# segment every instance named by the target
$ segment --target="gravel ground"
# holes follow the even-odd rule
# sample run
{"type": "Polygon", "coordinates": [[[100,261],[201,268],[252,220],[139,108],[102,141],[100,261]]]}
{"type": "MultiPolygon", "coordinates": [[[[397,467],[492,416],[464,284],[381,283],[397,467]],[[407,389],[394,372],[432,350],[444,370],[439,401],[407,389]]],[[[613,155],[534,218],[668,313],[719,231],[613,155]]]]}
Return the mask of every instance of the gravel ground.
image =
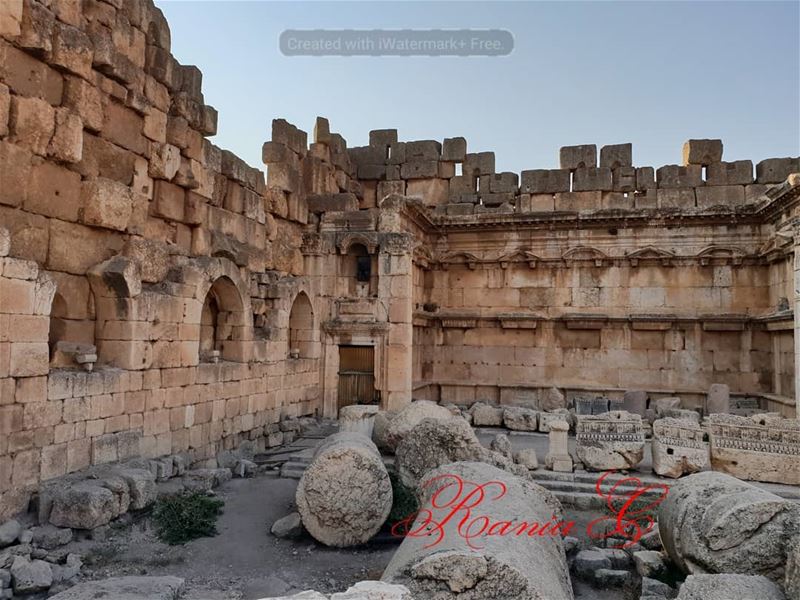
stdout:
{"type": "MultiPolygon", "coordinates": [[[[218,522],[217,537],[199,539],[182,546],[169,546],[157,540],[148,517],[144,516],[113,526],[102,540],[73,541],[70,550],[84,554],[86,565],[82,574],[87,580],[128,574],[173,575],[186,579],[188,600],[250,600],[311,589],[327,592],[341,591],[359,580],[378,579],[398,544],[385,536],[364,546],[352,549],[332,549],[319,544],[309,537],[298,540],[279,540],[268,533],[271,524],[292,510],[297,480],[279,478],[270,472],[251,479],[234,479],[216,491],[225,501],[224,512],[218,522]]],[[[594,590],[579,582],[575,582],[576,599],[621,600],[621,593],[594,590]]],[[[579,522],[576,531],[579,536],[594,514],[578,513],[567,516],[579,522]]]]}

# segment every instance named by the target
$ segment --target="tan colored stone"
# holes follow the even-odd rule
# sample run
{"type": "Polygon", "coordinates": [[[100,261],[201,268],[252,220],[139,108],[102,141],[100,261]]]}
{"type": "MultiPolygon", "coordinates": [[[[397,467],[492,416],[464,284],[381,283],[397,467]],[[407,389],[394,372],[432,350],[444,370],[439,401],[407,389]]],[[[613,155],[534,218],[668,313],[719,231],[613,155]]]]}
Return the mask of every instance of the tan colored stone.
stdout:
{"type": "Polygon", "coordinates": [[[121,231],[125,230],[131,217],[133,204],[131,188],[110,179],[100,178],[82,182],[81,194],[83,207],[82,212],[82,221],[86,224],[121,231]]]}

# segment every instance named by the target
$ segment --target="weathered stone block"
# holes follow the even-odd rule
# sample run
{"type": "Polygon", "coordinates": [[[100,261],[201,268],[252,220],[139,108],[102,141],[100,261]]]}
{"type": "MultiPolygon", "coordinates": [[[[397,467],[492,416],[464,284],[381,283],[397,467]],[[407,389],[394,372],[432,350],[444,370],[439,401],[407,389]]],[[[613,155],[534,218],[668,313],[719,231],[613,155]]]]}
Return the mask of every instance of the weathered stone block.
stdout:
{"type": "Polygon", "coordinates": [[[93,46],[89,37],[82,31],[75,27],[58,22],[55,27],[52,42],[52,51],[49,62],[76,75],[89,79],[92,73],[93,46]]]}
{"type": "Polygon", "coordinates": [[[616,192],[632,192],[637,189],[636,168],[629,166],[623,166],[612,169],[612,190],[616,192]]]}
{"type": "Polygon", "coordinates": [[[519,178],[517,174],[512,172],[503,172],[480,177],[480,189],[481,193],[487,192],[492,193],[515,193],[518,188],[518,182],[519,178]]]}
{"type": "Polygon", "coordinates": [[[82,214],[82,223],[122,231],[126,229],[132,213],[133,201],[131,188],[120,183],[109,179],[100,178],[93,180],[83,181],[81,193],[83,205],[82,214]]]}
{"type": "Polygon", "coordinates": [[[9,0],[0,5],[0,36],[11,38],[18,36],[21,31],[21,24],[23,16],[23,0],[9,0]]]}
{"type": "Polygon", "coordinates": [[[581,192],[564,192],[555,194],[555,211],[581,212],[600,210],[602,206],[602,193],[599,191],[585,191],[581,192]]]}
{"type": "Polygon", "coordinates": [[[465,159],[467,151],[467,142],[465,138],[461,137],[455,137],[453,138],[445,138],[442,147],[442,160],[457,162],[463,162],[465,159]]]}
{"type": "Polygon", "coordinates": [[[658,206],[661,208],[694,208],[696,204],[695,193],[695,189],[691,188],[677,189],[665,189],[659,188],[657,191],[658,206]]]}
{"type": "Polygon", "coordinates": [[[466,154],[462,166],[462,174],[466,176],[472,176],[474,177],[493,174],[495,171],[495,156],[494,152],[482,152],[466,154]]]}
{"type": "Polygon", "coordinates": [[[438,161],[434,160],[414,160],[416,161],[403,163],[401,166],[401,178],[406,179],[423,179],[436,178],[438,175],[438,161]]]}
{"type": "Polygon", "coordinates": [[[439,160],[441,156],[441,145],[438,141],[432,140],[420,140],[414,141],[406,142],[405,147],[406,157],[406,161],[422,161],[439,160]]]}
{"type": "Polygon", "coordinates": [[[698,208],[708,208],[716,206],[732,207],[737,206],[742,206],[745,202],[745,188],[741,185],[717,185],[713,186],[701,187],[695,190],[696,200],[696,204],[698,208]]]}
{"type": "Polygon", "coordinates": [[[607,167],[612,169],[616,169],[620,167],[632,167],[632,143],[609,145],[601,147],[600,154],[600,167],[607,167]]]}
{"type": "Polygon", "coordinates": [[[77,221],[80,204],[80,175],[53,162],[35,159],[34,164],[30,170],[30,178],[28,182],[28,192],[24,207],[31,212],[70,221],[77,221]]]}
{"type": "Polygon", "coordinates": [[[79,77],[66,77],[64,84],[64,106],[81,116],[85,128],[97,134],[103,126],[103,98],[99,89],[79,77]]]}
{"type": "Polygon", "coordinates": [[[21,205],[28,195],[28,185],[32,156],[31,152],[24,148],[6,141],[0,141],[0,163],[3,167],[0,171],[0,203],[14,207],[21,205]]]}
{"type": "Polygon", "coordinates": [[[369,133],[369,146],[385,147],[398,141],[398,134],[397,129],[380,129],[378,130],[371,130],[369,133]]]}
{"type": "Polygon", "coordinates": [[[20,146],[42,156],[46,154],[48,145],[53,134],[55,126],[55,109],[45,101],[38,98],[31,98],[19,96],[13,96],[11,101],[10,122],[11,141],[20,146]]]}
{"type": "Polygon", "coordinates": [[[9,125],[11,98],[8,86],[0,83],[0,138],[5,137],[9,131],[9,125]]]}
{"type": "Polygon", "coordinates": [[[592,168],[597,167],[597,152],[596,145],[592,144],[590,145],[581,145],[561,147],[559,151],[559,163],[560,169],[566,169],[572,171],[581,168],[592,168]]]}
{"type": "Polygon", "coordinates": [[[659,168],[656,173],[658,186],[660,188],[686,188],[699,187],[705,184],[702,178],[702,167],[698,165],[678,166],[680,165],[666,165],[659,168]]]}
{"type": "Polygon", "coordinates": [[[170,220],[182,222],[184,218],[185,196],[185,190],[178,186],[162,180],[157,180],[154,185],[154,193],[153,214],[164,218],[170,220]]]}
{"type": "Polygon", "coordinates": [[[713,163],[722,161],[723,145],[721,139],[692,139],[684,143],[683,150],[683,166],[690,165],[707,166],[713,163]]]}
{"type": "Polygon", "coordinates": [[[712,186],[746,185],[753,183],[753,165],[751,160],[742,160],[741,161],[712,163],[707,167],[706,186],[712,186]]]}
{"type": "Polygon", "coordinates": [[[800,172],[800,157],[792,158],[774,158],[763,160],[756,165],[756,180],[759,184],[780,183],[786,180],[789,174],[800,172]]]}
{"type": "Polygon", "coordinates": [[[560,192],[569,192],[570,188],[570,171],[565,169],[560,169],[556,170],[530,170],[522,171],[521,176],[520,192],[532,194],[552,194],[560,192]]]}
{"type": "Polygon", "coordinates": [[[54,134],[48,146],[48,154],[63,162],[72,163],[78,162],[82,159],[83,147],[83,124],[81,118],[69,109],[57,108],[55,118],[55,127],[54,134]]]}
{"type": "Polygon", "coordinates": [[[572,191],[576,192],[589,191],[611,191],[613,186],[611,169],[606,167],[600,168],[591,167],[587,168],[580,168],[576,169],[573,175],[572,191]]]}

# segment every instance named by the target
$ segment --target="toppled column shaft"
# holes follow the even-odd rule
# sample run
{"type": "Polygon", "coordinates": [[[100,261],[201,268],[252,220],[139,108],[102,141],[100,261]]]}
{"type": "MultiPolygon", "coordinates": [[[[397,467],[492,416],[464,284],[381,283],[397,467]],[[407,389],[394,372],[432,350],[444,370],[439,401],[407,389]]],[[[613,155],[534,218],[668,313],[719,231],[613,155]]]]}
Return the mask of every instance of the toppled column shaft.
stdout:
{"type": "Polygon", "coordinates": [[[343,432],[330,436],[320,444],[311,463],[300,480],[296,493],[296,503],[304,526],[315,539],[329,546],[345,547],[365,543],[378,531],[387,518],[392,506],[392,489],[388,474],[377,449],[373,442],[363,434],[352,432],[343,432]]]}
{"type": "Polygon", "coordinates": [[[571,600],[573,596],[562,539],[558,530],[561,508],[554,496],[542,487],[485,463],[460,462],[444,465],[428,473],[421,483],[421,509],[406,537],[383,574],[382,581],[406,585],[414,598],[505,600],[571,600]]]}
{"type": "Polygon", "coordinates": [[[775,581],[782,579],[792,539],[800,535],[800,505],[727,475],[715,472],[702,472],[682,479],[672,486],[665,500],[658,508],[659,531],[664,547],[675,564],[687,573],[736,573],[750,575],[763,575],[775,581]]]}

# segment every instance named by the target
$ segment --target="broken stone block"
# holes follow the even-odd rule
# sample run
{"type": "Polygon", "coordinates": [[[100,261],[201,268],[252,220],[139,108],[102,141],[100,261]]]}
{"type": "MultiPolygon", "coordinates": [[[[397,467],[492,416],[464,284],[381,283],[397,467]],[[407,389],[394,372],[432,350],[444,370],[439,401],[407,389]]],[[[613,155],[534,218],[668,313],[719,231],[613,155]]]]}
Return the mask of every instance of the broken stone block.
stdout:
{"type": "Polygon", "coordinates": [[[313,132],[313,138],[315,143],[320,144],[329,144],[331,138],[330,127],[328,119],[323,117],[318,116],[315,121],[315,124],[313,132]]]}
{"type": "Polygon", "coordinates": [[[379,130],[371,130],[369,133],[369,145],[376,147],[385,147],[398,142],[398,133],[397,129],[381,129],[379,130]]]}
{"type": "Polygon", "coordinates": [[[52,53],[49,58],[50,63],[76,75],[80,76],[90,80],[92,73],[93,47],[92,42],[88,35],[76,27],[57,22],[52,40],[52,53]]]}
{"type": "Polygon", "coordinates": [[[85,600],[91,598],[100,598],[133,600],[139,598],[150,600],[174,600],[182,595],[184,587],[184,579],[171,576],[123,576],[121,577],[112,577],[100,580],[83,582],[51,597],[56,600],[85,600]]]}
{"type": "Polygon", "coordinates": [[[636,572],[643,577],[655,578],[659,578],[666,574],[668,567],[665,561],[665,556],[660,552],[655,551],[641,550],[633,553],[633,559],[635,566],[636,572]]]}
{"type": "Polygon", "coordinates": [[[396,450],[396,459],[397,471],[403,484],[415,491],[419,483],[426,474],[442,465],[460,461],[480,461],[485,455],[485,451],[469,424],[462,417],[453,417],[446,419],[424,419],[403,438],[396,450]]]}
{"type": "Polygon", "coordinates": [[[314,194],[307,196],[308,209],[310,212],[319,214],[325,212],[358,211],[358,201],[355,195],[350,193],[338,193],[336,194],[314,194]]]}
{"type": "Polygon", "coordinates": [[[597,167],[597,152],[596,145],[582,145],[561,147],[559,151],[559,165],[560,169],[566,169],[572,171],[582,168],[593,168],[597,167]]]}
{"type": "Polygon", "coordinates": [[[401,178],[406,179],[413,179],[436,178],[438,175],[438,162],[434,160],[414,160],[414,161],[403,163],[401,166],[401,178]]]}
{"type": "Polygon", "coordinates": [[[467,152],[467,142],[465,138],[461,137],[455,137],[453,138],[445,138],[443,142],[441,159],[447,161],[460,162],[464,162],[467,152]]]}
{"type": "Polygon", "coordinates": [[[511,444],[508,438],[505,434],[497,434],[492,441],[490,445],[490,449],[509,459],[513,457],[513,452],[511,444]]]}
{"type": "Polygon", "coordinates": [[[550,431],[549,425],[556,420],[563,420],[570,424],[572,416],[567,408],[560,408],[558,409],[554,409],[549,412],[539,412],[539,431],[546,433],[550,431]]]}
{"type": "Polygon", "coordinates": [[[513,458],[514,462],[530,470],[534,470],[538,469],[538,458],[535,449],[531,448],[525,448],[518,451],[513,454],[513,458]]]}
{"type": "MultiPolygon", "coordinates": [[[[333,594],[329,600],[413,600],[408,590],[405,586],[384,583],[377,581],[363,581],[357,583],[349,588],[344,592],[333,594]]],[[[315,600],[313,597],[308,600],[315,600]]]]}
{"type": "Polygon", "coordinates": [[[77,163],[82,159],[83,147],[83,124],[80,117],[68,109],[60,108],[56,109],[54,134],[50,141],[47,151],[49,155],[64,162],[77,163]]]}
{"type": "Polygon", "coordinates": [[[776,158],[766,159],[760,162],[756,166],[756,179],[757,183],[762,184],[783,183],[791,173],[796,173],[800,172],[800,157],[788,158],[776,158]]]}
{"type": "Polygon", "coordinates": [[[411,403],[405,407],[392,418],[386,430],[385,442],[387,447],[392,450],[396,449],[403,438],[417,425],[424,419],[428,418],[441,419],[449,419],[452,415],[448,409],[433,402],[425,400],[418,400],[411,403]]]}
{"type": "Polygon", "coordinates": [[[340,408],[338,416],[339,426],[339,432],[353,432],[360,433],[371,439],[375,414],[379,411],[379,406],[375,405],[351,405],[340,408]]]}
{"type": "Polygon", "coordinates": [[[92,529],[108,523],[119,514],[119,504],[111,490],[98,484],[86,482],[79,482],[66,485],[54,493],[49,520],[53,525],[78,529],[92,529]]]}
{"type": "Polygon", "coordinates": [[[651,408],[655,409],[655,414],[659,417],[665,416],[665,411],[668,409],[679,408],[681,401],[679,397],[661,397],[663,398],[658,398],[651,401],[651,408]]]}
{"type": "Polygon", "coordinates": [[[47,102],[38,98],[31,98],[19,96],[12,96],[10,114],[10,141],[38,155],[45,156],[55,128],[55,109],[47,102]]]}
{"type": "Polygon", "coordinates": [[[12,519],[0,525],[0,548],[12,545],[19,537],[23,530],[21,524],[16,520],[12,519]]]}
{"type": "Polygon", "coordinates": [[[714,162],[707,166],[706,183],[707,186],[722,186],[745,185],[753,183],[753,165],[751,160],[742,160],[741,161],[725,162],[714,162]]]}
{"type": "Polygon", "coordinates": [[[706,415],[718,413],[730,413],[730,390],[727,384],[714,383],[710,386],[706,402],[706,415]]]}
{"type": "Polygon", "coordinates": [[[578,552],[574,558],[572,564],[572,568],[577,576],[590,580],[594,578],[595,572],[601,569],[611,569],[612,565],[610,558],[599,549],[586,549],[578,552]]]}
{"type": "Polygon", "coordinates": [[[603,414],[579,417],[576,426],[576,455],[588,470],[602,471],[616,469],[633,469],[643,459],[645,439],[641,416],[628,413],[624,411],[614,411],[603,414]]]}
{"type": "Polygon", "coordinates": [[[718,574],[704,574],[690,575],[680,587],[677,600],[729,600],[733,598],[739,599],[766,600],[787,600],[778,586],[765,577],[758,575],[748,575],[725,573],[718,574]]]}
{"type": "Polygon", "coordinates": [[[703,186],[704,182],[702,178],[702,167],[698,165],[678,166],[680,165],[666,165],[659,168],[656,172],[657,183],[659,188],[693,188],[703,186]]]}
{"type": "Polygon", "coordinates": [[[175,176],[181,164],[181,156],[179,147],[168,144],[154,144],[148,171],[149,176],[155,179],[172,180],[175,176]]]}
{"type": "Polygon", "coordinates": [[[794,600],[800,597],[800,541],[798,541],[790,551],[787,561],[784,582],[784,587],[787,595],[790,600],[794,600]]]}
{"type": "Polygon", "coordinates": [[[696,188],[695,192],[696,200],[696,207],[701,208],[723,207],[727,208],[745,205],[745,186],[737,185],[725,186],[721,185],[696,188]]]}
{"type": "Polygon", "coordinates": [[[618,167],[612,170],[612,190],[615,192],[634,192],[637,188],[636,169],[630,166],[626,167],[618,167]]]}
{"type": "Polygon", "coordinates": [[[502,407],[491,406],[482,402],[477,402],[471,406],[469,411],[472,416],[472,424],[476,427],[497,427],[502,426],[504,411],[502,407]]]}
{"type": "Polygon", "coordinates": [[[366,543],[380,529],[389,514],[392,504],[392,488],[388,474],[376,446],[363,434],[344,432],[329,436],[319,446],[311,463],[303,474],[296,491],[295,499],[304,527],[315,539],[328,546],[345,547],[366,543]]]}
{"type": "Polygon", "coordinates": [[[32,537],[32,541],[35,546],[43,548],[47,550],[51,550],[67,544],[72,541],[73,537],[72,529],[68,528],[59,528],[49,524],[35,527],[31,529],[32,537]]]}
{"type": "Polygon", "coordinates": [[[713,163],[722,161],[723,147],[722,141],[718,139],[693,139],[686,141],[683,147],[683,166],[690,165],[707,166],[713,163]]]}
{"type": "Polygon", "coordinates": [[[549,433],[549,447],[548,452],[545,458],[545,464],[548,469],[558,472],[572,472],[573,468],[573,461],[568,449],[568,439],[569,425],[566,420],[553,420],[548,423],[549,433]]]}
{"type": "Polygon", "coordinates": [[[668,417],[656,420],[653,424],[652,455],[653,470],[660,475],[675,478],[688,474],[699,472],[709,461],[709,446],[704,432],[696,422],[668,417]]]}
{"type": "MultiPolygon", "coordinates": [[[[444,528],[439,543],[433,546],[430,535],[406,536],[384,572],[381,581],[406,585],[413,598],[439,598],[443,600],[454,600],[460,597],[489,598],[546,598],[550,600],[567,600],[573,597],[563,545],[560,536],[525,535],[485,536],[480,537],[481,550],[477,552],[468,546],[464,536],[458,534],[458,519],[446,519],[447,507],[431,499],[442,486],[454,483],[453,474],[464,481],[477,482],[500,481],[508,492],[492,501],[492,521],[513,521],[513,514],[525,514],[528,522],[549,522],[558,503],[552,494],[542,487],[487,464],[470,462],[456,462],[429,472],[422,484],[421,512],[429,515],[444,528]]],[[[421,528],[421,518],[411,528],[421,528]]]]}
{"type": "Polygon", "coordinates": [[[519,407],[509,407],[504,410],[503,415],[503,423],[506,428],[518,431],[537,431],[538,425],[538,412],[531,409],[519,407]]]}
{"type": "Polygon", "coordinates": [[[133,200],[131,188],[116,181],[104,178],[87,180],[82,183],[81,194],[83,207],[82,212],[82,222],[89,225],[122,231],[126,229],[132,214],[133,200]]]}
{"type": "Polygon", "coordinates": [[[748,417],[726,414],[717,414],[711,413],[706,420],[710,443],[710,455],[712,468],[746,480],[782,483],[792,485],[800,485],[800,463],[796,459],[796,454],[800,449],[797,435],[798,429],[797,421],[776,416],[755,415],[748,417]]]}
{"type": "Polygon", "coordinates": [[[419,141],[411,141],[405,143],[405,157],[407,162],[416,161],[438,161],[441,157],[441,145],[438,141],[432,140],[421,140],[419,141]]]}
{"type": "Polygon", "coordinates": [[[632,167],[632,143],[609,145],[601,147],[600,154],[600,167],[607,167],[613,169],[617,169],[621,167],[632,167]]]}
{"type": "Polygon", "coordinates": [[[494,152],[482,152],[466,154],[462,166],[462,174],[466,176],[475,177],[486,175],[492,175],[495,171],[495,156],[494,152]]]}
{"type": "Polygon", "coordinates": [[[28,594],[45,591],[52,585],[53,579],[51,565],[43,560],[31,560],[27,557],[18,555],[14,557],[10,570],[14,592],[16,594],[28,594]]]}
{"type": "Polygon", "coordinates": [[[680,188],[676,189],[670,188],[659,188],[656,193],[658,208],[665,208],[692,209],[696,206],[695,188],[680,188]]]}
{"type": "Polygon", "coordinates": [[[661,540],[673,563],[687,574],[712,572],[723,573],[762,574],[777,582],[783,577],[786,559],[792,537],[800,534],[800,505],[725,474],[716,472],[701,472],[682,478],[670,486],[669,494],[658,507],[658,523],[661,540]]]}
{"type": "Polygon", "coordinates": [[[576,192],[601,190],[599,191],[611,191],[613,187],[612,178],[612,172],[610,168],[604,167],[599,168],[593,167],[587,168],[579,168],[574,171],[573,178],[572,191],[576,192]]]}
{"type": "Polygon", "coordinates": [[[566,169],[552,170],[540,170],[526,170],[521,172],[520,187],[520,193],[539,194],[551,194],[570,191],[570,171],[566,169]]]}
{"type": "Polygon", "coordinates": [[[621,409],[630,413],[644,416],[647,405],[648,395],[646,391],[638,390],[631,390],[624,393],[622,407],[621,409]]]}
{"type": "Polygon", "coordinates": [[[293,512],[275,521],[272,526],[270,532],[276,537],[283,539],[296,539],[302,537],[304,530],[301,519],[300,514],[296,512],[293,512]]]}
{"type": "Polygon", "coordinates": [[[639,191],[646,191],[657,187],[655,175],[655,171],[653,167],[640,167],[636,169],[636,189],[639,191]]]}

